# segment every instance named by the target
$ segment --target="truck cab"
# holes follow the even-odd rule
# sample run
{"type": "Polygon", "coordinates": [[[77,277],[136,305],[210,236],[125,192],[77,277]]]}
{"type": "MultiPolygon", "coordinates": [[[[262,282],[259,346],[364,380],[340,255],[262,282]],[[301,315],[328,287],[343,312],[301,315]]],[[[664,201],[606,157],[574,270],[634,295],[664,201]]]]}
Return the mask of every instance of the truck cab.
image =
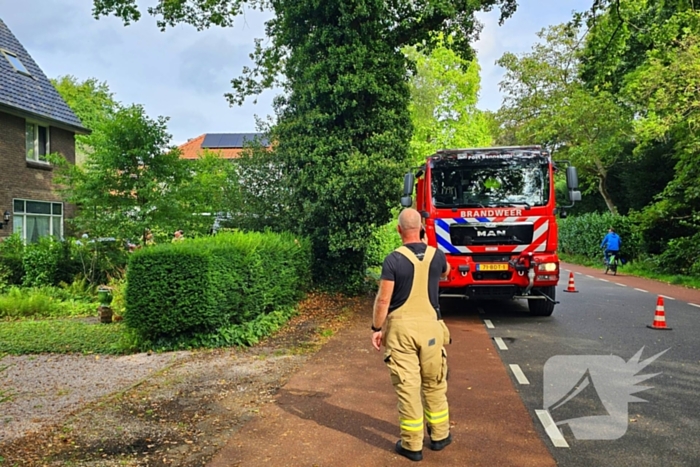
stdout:
{"type": "MultiPolygon", "coordinates": [[[[554,185],[555,167],[549,153],[538,146],[443,149],[428,157],[424,166],[406,175],[402,205],[415,207],[422,215],[428,244],[442,250],[451,266],[451,273],[440,285],[441,296],[474,299],[527,299],[532,315],[551,316],[556,302],[556,288],[560,275],[557,245],[556,203],[554,185]],[[415,188],[415,206],[411,197],[415,188]]],[[[576,169],[569,166],[566,171],[570,200],[580,200],[576,169]]]]}

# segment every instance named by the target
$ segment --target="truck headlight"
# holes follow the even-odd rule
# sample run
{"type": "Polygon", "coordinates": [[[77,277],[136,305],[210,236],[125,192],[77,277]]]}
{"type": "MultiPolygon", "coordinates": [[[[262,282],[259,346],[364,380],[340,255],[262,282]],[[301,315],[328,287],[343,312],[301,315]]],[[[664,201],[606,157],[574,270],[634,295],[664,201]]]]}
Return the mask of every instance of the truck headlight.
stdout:
{"type": "Polygon", "coordinates": [[[550,262],[546,263],[542,263],[538,265],[538,271],[541,272],[553,272],[557,271],[558,267],[558,264],[553,262],[550,262]]]}

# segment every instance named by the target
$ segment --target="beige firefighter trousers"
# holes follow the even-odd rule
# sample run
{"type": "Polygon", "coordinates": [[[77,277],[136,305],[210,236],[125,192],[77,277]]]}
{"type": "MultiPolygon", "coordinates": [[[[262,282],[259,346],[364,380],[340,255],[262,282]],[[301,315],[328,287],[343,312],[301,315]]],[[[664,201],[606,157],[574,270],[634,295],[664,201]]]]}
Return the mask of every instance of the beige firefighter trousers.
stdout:
{"type": "Polygon", "coordinates": [[[423,261],[418,260],[408,248],[402,247],[396,250],[408,258],[414,265],[414,278],[411,292],[406,303],[389,314],[383,339],[385,347],[384,360],[390,371],[392,383],[397,394],[402,447],[412,451],[422,450],[424,434],[424,420],[429,426],[432,440],[437,441],[445,439],[449,434],[449,413],[446,395],[447,387],[447,357],[444,345],[449,343],[449,332],[442,320],[438,321],[436,312],[430,303],[428,295],[428,278],[430,265],[436,249],[428,246],[423,261]]]}

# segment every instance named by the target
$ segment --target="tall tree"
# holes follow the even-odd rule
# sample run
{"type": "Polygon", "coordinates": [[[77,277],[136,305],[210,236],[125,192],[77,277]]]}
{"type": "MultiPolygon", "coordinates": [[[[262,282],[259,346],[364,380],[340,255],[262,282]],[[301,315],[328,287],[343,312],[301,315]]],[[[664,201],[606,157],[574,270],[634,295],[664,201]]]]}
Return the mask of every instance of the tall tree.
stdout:
{"type": "Polygon", "coordinates": [[[133,105],[115,111],[113,118],[97,126],[93,132],[91,142],[92,148],[83,167],[71,165],[56,155],[51,161],[59,166],[57,181],[64,186],[66,201],[79,206],[79,212],[74,220],[76,229],[89,232],[92,237],[111,236],[132,241],[142,237],[146,229],[171,228],[181,221],[184,213],[178,201],[178,190],[192,175],[185,161],[180,159],[178,150],[169,146],[170,138],[166,128],[166,118],[150,119],[141,106],[133,105]]]}
{"type": "MultiPolygon", "coordinates": [[[[661,223],[671,223],[668,233],[675,231],[673,225],[691,228],[696,232],[700,231],[700,129],[700,104],[700,28],[695,31],[686,31],[686,36],[677,43],[670,42],[655,49],[650,55],[648,61],[629,76],[626,90],[631,100],[636,103],[639,117],[636,123],[636,132],[640,144],[639,151],[644,150],[646,145],[653,145],[659,142],[672,141],[674,145],[675,175],[654,203],[648,207],[646,220],[648,224],[661,223]]],[[[700,14],[696,14],[700,26],[700,14]]]]}
{"type": "MultiPolygon", "coordinates": [[[[278,227],[296,230],[311,237],[317,258],[315,278],[323,283],[355,291],[363,283],[365,250],[372,227],[386,224],[396,203],[401,172],[408,164],[408,148],[411,137],[411,125],[408,109],[410,98],[407,81],[407,60],[401,51],[403,47],[415,45],[429,50],[435,46],[440,33],[454,38],[449,47],[468,60],[474,56],[469,43],[477,36],[480,26],[473,13],[500,6],[502,20],[514,12],[517,0],[423,0],[416,2],[397,0],[193,0],[175,0],[159,3],[148,11],[157,17],[161,28],[184,22],[202,28],[214,25],[229,26],[245,6],[257,8],[271,7],[276,16],[267,23],[268,47],[259,39],[253,54],[255,66],[245,69],[242,77],[233,80],[234,92],[228,96],[232,103],[241,103],[244,98],[276,83],[284,88],[285,94],[278,99],[276,109],[278,121],[271,134],[287,188],[292,194],[287,223],[278,227]]],[[[115,14],[129,23],[141,17],[135,0],[94,0],[94,15],[115,14]]]]}
{"type": "Polygon", "coordinates": [[[635,115],[633,147],[636,161],[646,161],[653,169],[642,175],[645,179],[642,186],[639,173],[631,180],[631,184],[645,187],[647,205],[641,217],[647,242],[655,252],[663,250],[670,239],[692,235],[700,226],[698,198],[693,188],[698,182],[698,142],[696,109],[698,70],[695,65],[699,57],[697,42],[700,37],[700,3],[690,0],[666,0],[658,3],[645,0],[607,0],[596,2],[598,7],[574,19],[580,23],[586,22],[589,30],[582,56],[581,75],[588,89],[608,89],[613,95],[615,100],[630,108],[635,115]]]}
{"type": "Polygon", "coordinates": [[[468,61],[463,59],[455,52],[447,47],[444,41],[429,52],[419,52],[416,47],[405,48],[405,53],[416,66],[409,80],[411,98],[409,110],[414,130],[410,145],[411,161],[415,164],[423,162],[426,156],[444,148],[488,146],[492,143],[489,121],[482,111],[476,108],[480,86],[479,66],[475,60],[468,61]]]}
{"type": "Polygon", "coordinates": [[[694,0],[665,0],[661,1],[639,0],[594,0],[591,10],[575,14],[572,25],[584,26],[588,28],[584,50],[581,55],[581,77],[591,89],[605,89],[617,94],[621,92],[627,75],[646,62],[648,53],[658,47],[682,37],[684,28],[692,27],[695,22],[694,15],[687,15],[694,10],[700,10],[700,4],[694,0]]]}
{"type": "MultiPolygon", "coordinates": [[[[65,75],[52,80],[52,83],[86,128],[95,129],[113,116],[118,104],[108,86],[106,82],[100,82],[92,77],[81,82],[75,76],[65,75]]],[[[76,135],[76,163],[80,164],[84,162],[86,155],[90,150],[92,135],[76,135]]]]}
{"type": "Polygon", "coordinates": [[[597,189],[611,213],[617,214],[617,207],[608,190],[610,168],[616,164],[625,153],[624,148],[631,132],[631,118],[624,107],[618,105],[612,95],[606,91],[590,92],[579,78],[578,55],[581,45],[581,37],[564,24],[541,31],[538,35],[542,41],[534,45],[532,52],[520,56],[510,53],[505,54],[496,62],[507,70],[499,86],[505,95],[504,104],[498,113],[508,131],[519,144],[542,144],[554,152],[557,159],[569,159],[582,173],[595,182],[591,189],[597,189]]]}

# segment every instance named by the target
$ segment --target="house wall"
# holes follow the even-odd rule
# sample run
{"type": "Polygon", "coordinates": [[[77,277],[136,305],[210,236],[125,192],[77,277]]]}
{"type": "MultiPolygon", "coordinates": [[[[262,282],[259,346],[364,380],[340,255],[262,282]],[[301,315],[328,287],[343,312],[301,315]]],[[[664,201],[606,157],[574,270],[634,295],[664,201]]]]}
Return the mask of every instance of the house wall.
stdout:
{"type": "MultiPolygon", "coordinates": [[[[9,236],[13,231],[12,220],[6,225],[2,219],[2,214],[6,211],[12,212],[12,198],[18,198],[42,201],[63,201],[53,185],[53,172],[50,166],[28,162],[26,158],[25,119],[20,117],[0,112],[0,221],[4,224],[0,234],[0,238],[9,236]]],[[[61,153],[70,163],[75,163],[75,152],[74,133],[54,127],[50,127],[49,133],[50,151],[61,153]]],[[[72,206],[64,205],[64,219],[72,217],[74,210],[72,206]]]]}

